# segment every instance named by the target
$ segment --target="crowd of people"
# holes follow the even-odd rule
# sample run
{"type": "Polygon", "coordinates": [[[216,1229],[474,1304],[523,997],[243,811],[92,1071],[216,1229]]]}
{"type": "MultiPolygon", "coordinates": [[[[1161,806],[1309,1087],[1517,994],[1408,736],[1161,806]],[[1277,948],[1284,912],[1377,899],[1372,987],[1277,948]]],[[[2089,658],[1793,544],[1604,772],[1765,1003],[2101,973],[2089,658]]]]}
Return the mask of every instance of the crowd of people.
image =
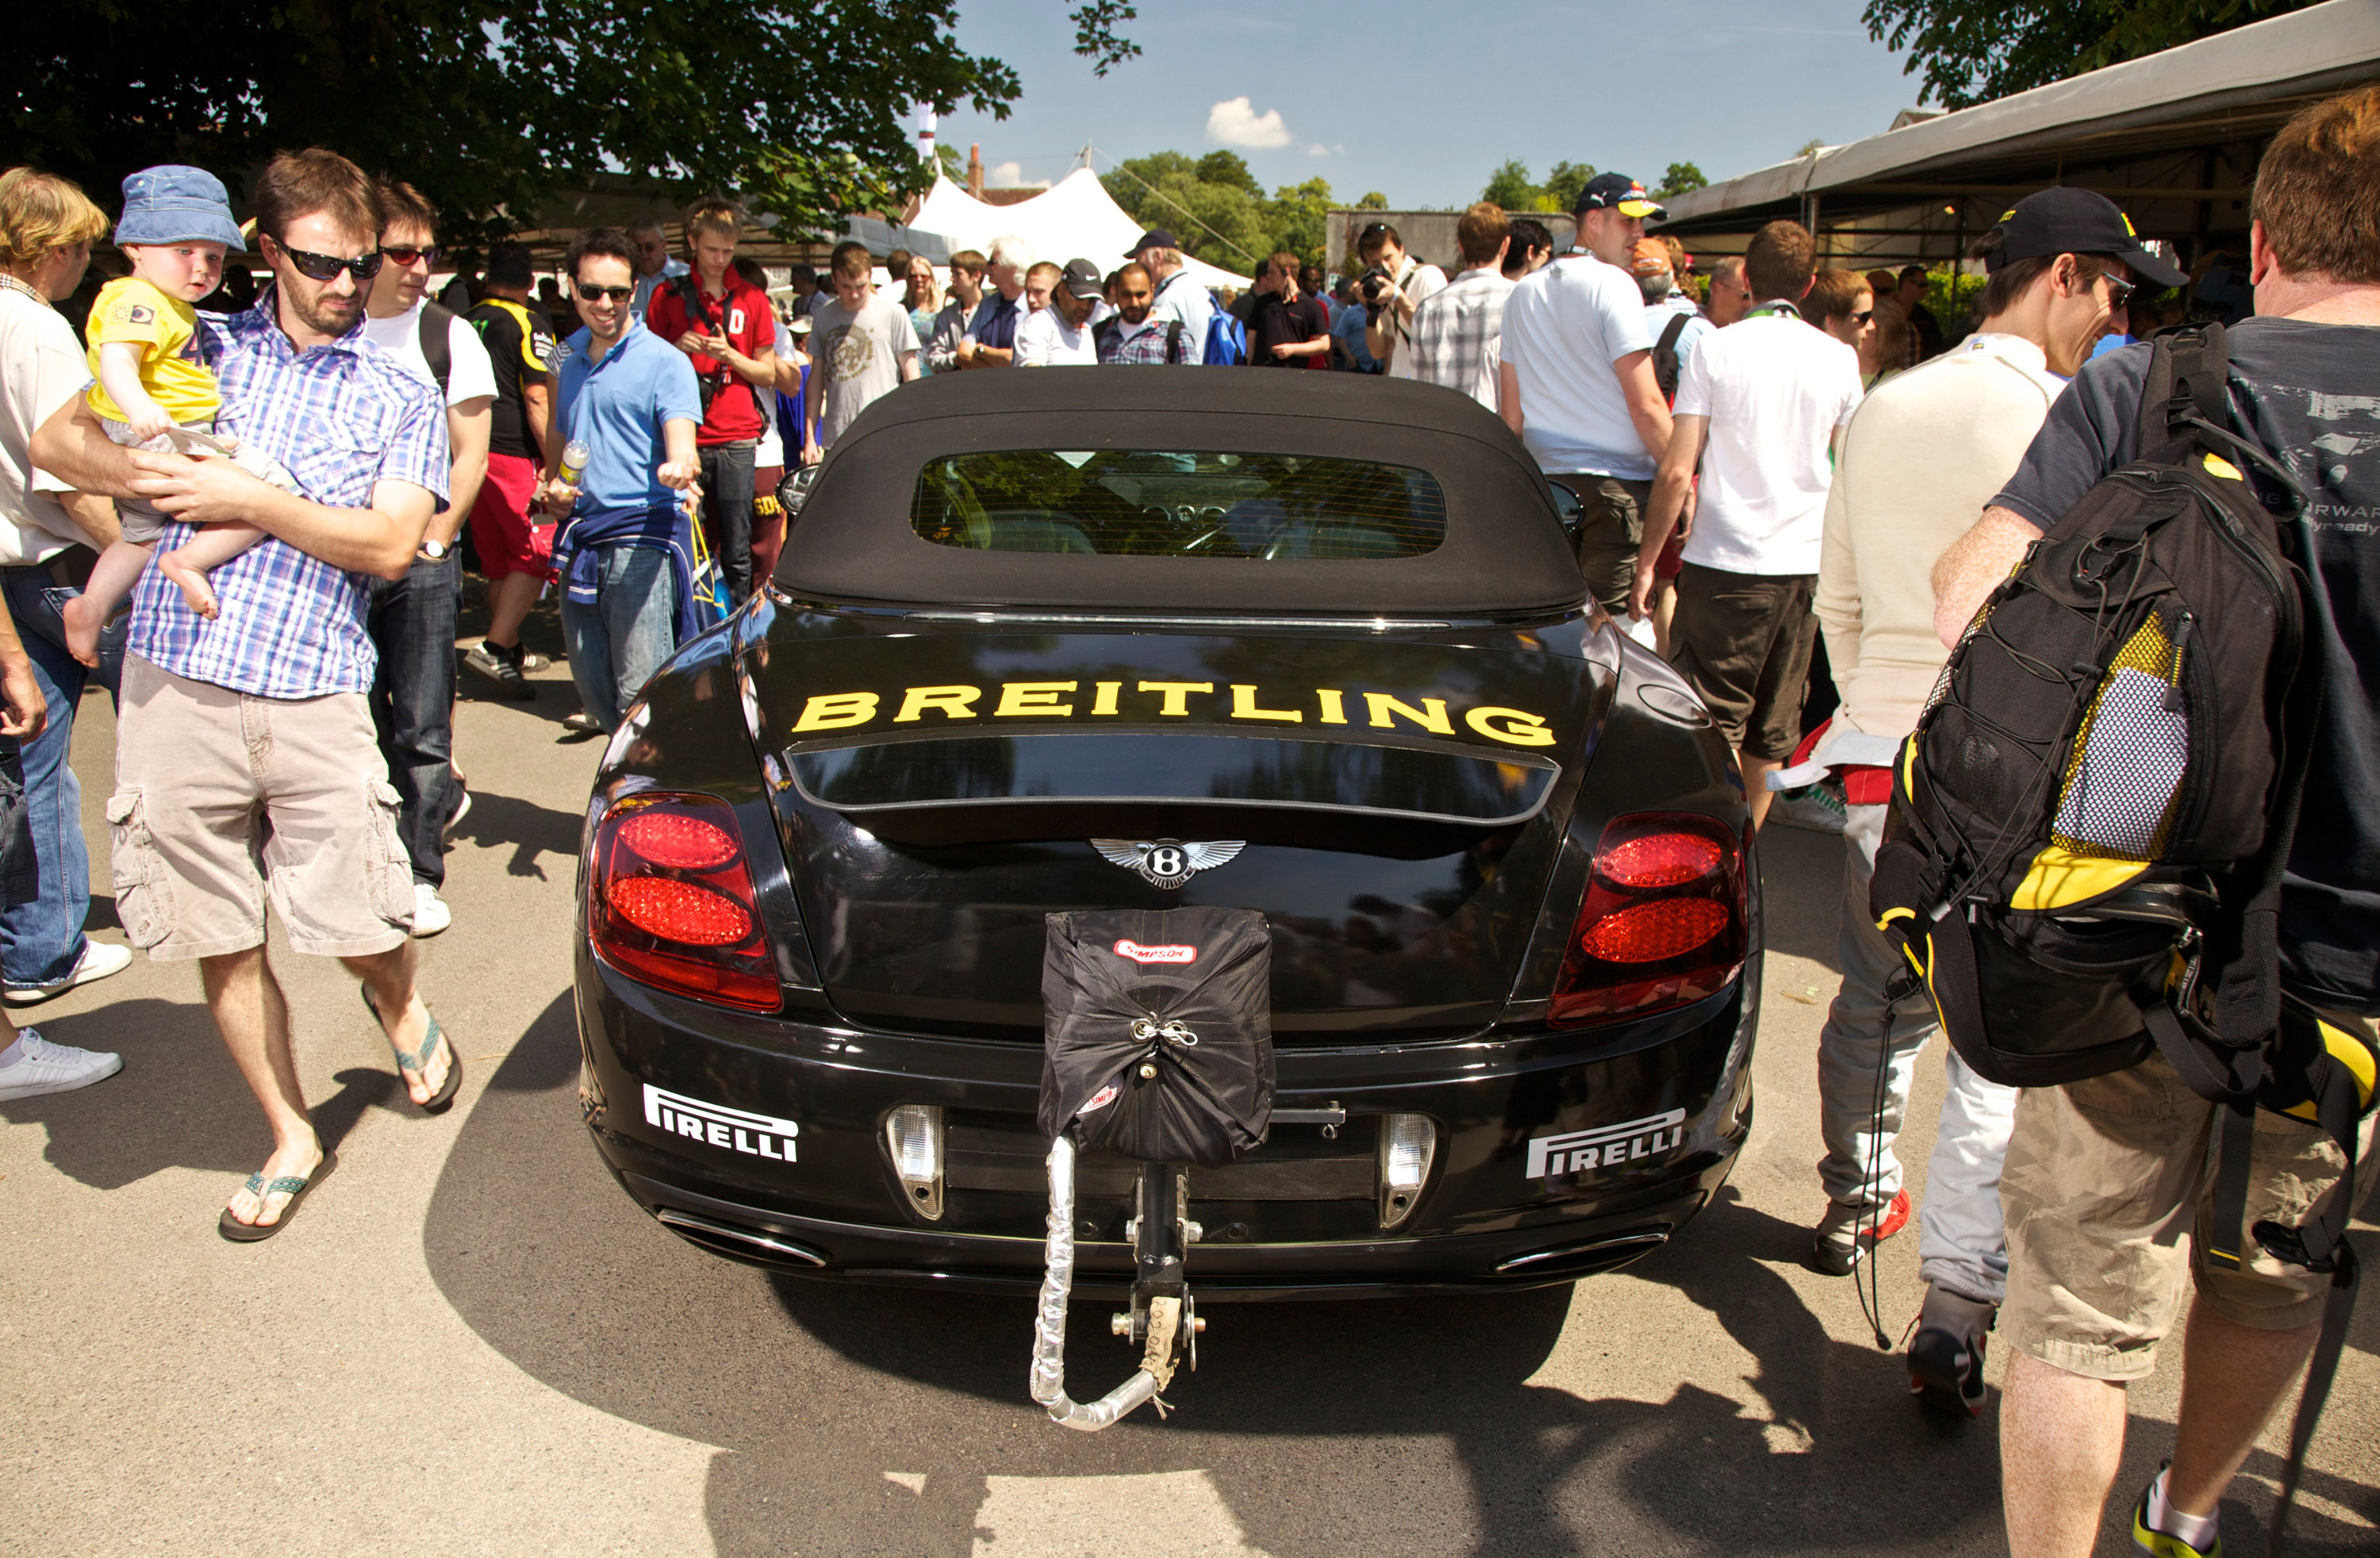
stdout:
{"type": "MultiPolygon", "coordinates": [[[[1635,179],[1605,172],[1581,189],[1567,253],[1537,221],[1481,203],[1461,214],[1451,276],[1377,221],[1356,237],[1357,275],[1333,279],[1290,252],[1265,257],[1245,295],[1211,294],[1170,231],[1148,230],[1118,262],[1045,259],[1015,237],[933,263],[847,243],[780,289],[738,250],[742,214],[715,200],[688,210],[679,255],[655,225],[580,232],[561,261],[568,293],[540,299],[528,250],[499,245],[432,302],[440,213],[424,193],[317,149],[273,158],[243,227],[211,174],[166,165],[128,177],[115,222],[69,182],[18,167],[0,188],[0,831],[7,836],[0,998],[22,1007],[121,970],[129,953],[84,936],[91,884],[68,745],[89,677],[118,700],[111,868],[126,936],[155,959],[197,961],[210,1014],[272,1128],[273,1150],[220,1213],[225,1238],[271,1237],[336,1163],[309,1123],[282,990],[262,952],[268,902],[298,950],[346,963],[419,1108],[444,1109],[464,1069],[420,990],[414,940],[444,930],[443,841],[470,803],[452,737],[458,663],[506,698],[535,698],[522,625],[553,582],[584,730],[608,733],[674,646],[753,594],[784,542],[777,479],[821,458],[870,404],[919,376],[1073,365],[1257,366],[1383,374],[1434,383],[1494,411],[1571,504],[1584,594],[1669,659],[1738,756],[1755,831],[1781,789],[1828,785],[1846,850],[1837,992],[1817,1046],[1823,1135],[1810,1260],[1848,1276],[1912,1218],[1893,1145],[1935,1015],[1867,911],[1894,764],[1977,602],[2096,481],[2135,454],[2147,351],[2131,351],[2135,289],[2186,281],[2105,196],[2058,187],[2017,200],[1973,251],[1988,273],[1969,321],[1935,317],[1929,272],[1826,269],[1808,229],[1779,220],[1706,271],[1645,225],[1665,213],[1635,179]],[[100,291],[81,340],[56,310],[111,228],[128,271],[100,291]],[[491,604],[487,632],[455,654],[465,525],[491,604]],[[219,303],[228,255],[254,255],[270,279],[224,311],[219,303]]],[[[2002,1416],[2010,1545],[2021,1554],[2087,1552],[2119,1465],[2125,1382],[2144,1376],[2195,1274],[2179,1442],[2135,1515],[2142,1546],[2168,1555],[2216,1553],[2216,1503],[2307,1354],[2325,1277],[2262,1256],[2217,1272],[2182,1237],[2204,1211],[2209,1112],[2157,1059],[2095,1083],[2020,1091],[1979,1077],[1954,1054],[1918,1226],[1925,1297],[1909,1352],[1912,1379],[1981,1408],[1987,1339],[2015,1350],[2002,1416]]],[[[2380,88],[2309,107],[2275,140],[2256,183],[2249,269],[2258,314],[2233,332],[2229,397],[2237,421],[2298,469],[2311,492],[2330,680],[2325,866],[2300,868],[2320,910],[2283,916],[2285,964],[2329,1020],[2369,1036],[2380,1004],[2380,797],[2369,794],[2374,566],[2357,542],[2380,506],[2380,88]]],[[[2346,1159],[2270,1114],[2256,1121],[2257,1195],[2301,1211],[2346,1173],[2346,1159]]],[[[20,1029],[0,1056],[0,1100],[90,1086],[121,1065],[20,1029]]],[[[2365,1120],[2359,1186],[2380,1167],[2365,1120]]]]}

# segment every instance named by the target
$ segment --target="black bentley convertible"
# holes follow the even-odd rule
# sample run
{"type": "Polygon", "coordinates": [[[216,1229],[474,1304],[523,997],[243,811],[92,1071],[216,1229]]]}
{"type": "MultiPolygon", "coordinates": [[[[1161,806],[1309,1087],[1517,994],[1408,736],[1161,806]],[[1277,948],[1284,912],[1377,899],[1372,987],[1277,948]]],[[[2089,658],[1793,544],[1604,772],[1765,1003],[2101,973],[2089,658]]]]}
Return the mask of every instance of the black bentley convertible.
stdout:
{"type": "MultiPolygon", "coordinates": [[[[1053,914],[1199,907],[1256,911],[1269,940],[1269,1018],[1276,1082],[1261,1146],[1185,1181],[1196,1281],[1205,1296],[1375,1293],[1542,1284],[1614,1267],[1670,1239],[1718,1190],[1748,1131],[1761,936],[1741,777],[1699,703],[1670,670],[1586,603],[1556,493],[1498,418],[1450,391],[1350,374],[1061,370],[936,377],[880,400],[844,433],[807,493],[771,589],[657,675],[604,755],[585,822],[576,982],[586,1124],[625,1191],[674,1233],[718,1254],[833,1278],[1027,1290],[1041,1277],[1052,1142],[1035,1125],[1043,1054],[1045,941],[1053,914]]],[[[1085,1153],[1073,1215],[1084,1285],[1114,1292],[1132,1280],[1135,1163],[1085,1153]]],[[[1115,956],[1161,966],[1185,949],[1117,938],[1115,956]]]]}

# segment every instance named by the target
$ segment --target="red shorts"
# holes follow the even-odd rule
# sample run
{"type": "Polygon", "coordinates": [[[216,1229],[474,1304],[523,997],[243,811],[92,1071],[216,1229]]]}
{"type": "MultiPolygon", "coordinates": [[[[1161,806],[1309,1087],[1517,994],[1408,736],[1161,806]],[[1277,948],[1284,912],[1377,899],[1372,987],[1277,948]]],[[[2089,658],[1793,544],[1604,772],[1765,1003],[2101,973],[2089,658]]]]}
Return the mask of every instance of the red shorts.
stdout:
{"type": "Polygon", "coordinates": [[[491,451],[486,475],[469,517],[474,543],[484,577],[492,580],[508,574],[526,574],[542,578],[550,572],[555,527],[552,522],[534,523],[529,517],[530,504],[542,469],[540,460],[491,451]]]}

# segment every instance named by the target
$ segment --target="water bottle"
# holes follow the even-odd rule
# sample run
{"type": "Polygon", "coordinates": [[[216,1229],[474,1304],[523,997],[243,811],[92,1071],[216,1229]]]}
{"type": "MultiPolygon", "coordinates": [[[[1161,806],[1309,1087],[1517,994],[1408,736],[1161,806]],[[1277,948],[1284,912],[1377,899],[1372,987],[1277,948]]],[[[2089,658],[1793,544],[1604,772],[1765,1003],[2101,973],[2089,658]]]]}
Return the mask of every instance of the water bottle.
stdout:
{"type": "Polygon", "coordinates": [[[558,470],[559,479],[565,484],[574,488],[579,485],[591,454],[589,448],[583,441],[573,439],[565,445],[558,470]]]}

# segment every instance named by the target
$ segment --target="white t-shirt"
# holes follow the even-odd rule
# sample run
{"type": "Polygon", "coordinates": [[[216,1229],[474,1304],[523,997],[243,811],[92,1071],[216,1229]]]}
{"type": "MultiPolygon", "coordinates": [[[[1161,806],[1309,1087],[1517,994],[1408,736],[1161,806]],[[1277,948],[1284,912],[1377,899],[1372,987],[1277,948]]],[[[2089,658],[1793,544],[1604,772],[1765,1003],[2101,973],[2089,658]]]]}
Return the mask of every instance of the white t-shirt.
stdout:
{"type": "Polygon", "coordinates": [[[0,566],[41,562],[74,543],[92,544],[70,520],[55,494],[73,490],[68,484],[31,465],[30,443],[33,432],[91,383],[84,350],[67,322],[47,304],[12,287],[0,287],[0,566]]]}
{"type": "MultiPolygon", "coordinates": [[[[445,404],[451,408],[479,397],[492,397],[498,393],[491,359],[478,330],[459,314],[449,321],[449,368],[445,404]]],[[[434,383],[436,379],[419,347],[421,301],[402,314],[382,318],[366,318],[364,336],[396,358],[407,370],[424,382],[434,383]]]]}
{"type": "Polygon", "coordinates": [[[2067,382],[2048,371],[2043,348],[2018,335],[1979,333],[1912,370],[1888,377],[1865,396],[1847,429],[1825,509],[1822,554],[1814,605],[1825,632],[1828,662],[1842,700],[1832,736],[1856,731],[1891,746],[1912,729],[1948,653],[1935,634],[1932,571],[1940,555],[1972,527],[2013,474],[2067,382]]]}
{"type": "Polygon", "coordinates": [[[1642,293],[1630,273],[1590,256],[1571,256],[1553,262],[1516,284],[1504,308],[1500,359],[1513,367],[1521,397],[1524,443],[1548,474],[1590,473],[1633,481],[1650,481],[1658,467],[1634,426],[1613,364],[1622,357],[1652,347],[1642,293]]]}
{"type": "Polygon", "coordinates": [[[1054,306],[1037,310],[1018,326],[1014,338],[1014,366],[1097,365],[1097,354],[1088,318],[1081,328],[1067,326],[1054,306]]]}
{"type": "Polygon", "coordinates": [[[834,298],[814,311],[809,350],[813,365],[809,384],[820,398],[817,436],[821,448],[828,447],[870,402],[898,387],[902,382],[900,357],[920,350],[907,308],[886,292],[876,292],[856,315],[834,298]]]}
{"type": "Polygon", "coordinates": [[[1682,367],[1675,414],[1709,419],[1694,523],[1681,556],[1694,565],[1750,575],[1815,575],[1819,567],[1824,514],[1832,471],[1828,447],[1835,429],[1849,422],[1863,396],[1857,351],[1789,312],[1755,315],[1705,338],[1682,367]]]}
{"type": "MultiPolygon", "coordinates": [[[[1408,254],[1399,280],[1400,291],[1412,302],[1417,317],[1420,306],[1450,285],[1450,279],[1440,267],[1415,261],[1408,254]]],[[[1390,352],[1388,359],[1387,377],[1416,378],[1408,347],[1411,327],[1409,323],[1391,332],[1390,352]]]]}

